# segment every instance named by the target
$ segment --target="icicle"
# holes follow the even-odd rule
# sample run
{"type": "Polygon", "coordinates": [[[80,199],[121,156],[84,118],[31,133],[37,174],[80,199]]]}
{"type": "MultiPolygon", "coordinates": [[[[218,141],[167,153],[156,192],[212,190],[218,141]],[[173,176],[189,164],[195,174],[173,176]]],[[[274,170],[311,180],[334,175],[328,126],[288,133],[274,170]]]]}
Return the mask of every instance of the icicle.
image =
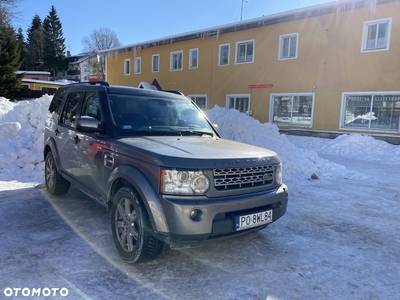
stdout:
{"type": "Polygon", "coordinates": [[[370,15],[370,17],[375,17],[376,11],[377,0],[368,0],[366,5],[370,15]]]}

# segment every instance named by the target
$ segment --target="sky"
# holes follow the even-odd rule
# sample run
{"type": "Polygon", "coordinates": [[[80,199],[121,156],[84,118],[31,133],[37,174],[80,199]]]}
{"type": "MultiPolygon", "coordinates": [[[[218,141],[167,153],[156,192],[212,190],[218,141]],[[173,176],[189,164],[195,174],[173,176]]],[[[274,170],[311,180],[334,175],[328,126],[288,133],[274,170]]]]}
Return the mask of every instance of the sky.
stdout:
{"type": "Polygon", "coordinates": [[[116,33],[122,45],[127,45],[161,38],[183,33],[236,22],[243,20],[251,19],[273,14],[334,1],[330,0],[244,0],[242,9],[242,0],[148,0],[144,1],[132,0],[121,0],[113,2],[108,0],[86,1],[71,0],[67,1],[42,0],[38,1],[28,0],[21,0],[17,8],[20,13],[20,17],[13,20],[13,25],[16,29],[21,27],[25,35],[32,22],[33,17],[37,14],[43,20],[48,14],[53,4],[61,21],[67,51],[74,55],[81,53],[83,48],[82,39],[96,29],[107,27],[116,33]]]}
{"type": "Polygon", "coordinates": [[[45,117],[52,97],[46,95],[38,99],[12,102],[0,96],[0,201],[1,205],[0,216],[0,299],[22,299],[34,289],[45,288],[68,290],[68,296],[49,298],[70,300],[81,299],[254,299],[278,300],[301,299],[314,300],[327,299],[356,300],[373,299],[398,300],[400,293],[398,281],[400,270],[399,237],[400,217],[400,147],[360,134],[344,134],[335,139],[328,139],[282,135],[274,124],[262,123],[236,110],[216,106],[206,112],[212,123],[218,124],[222,137],[271,149],[278,153],[283,163],[283,179],[289,190],[289,203],[286,215],[259,232],[221,241],[213,241],[200,248],[175,250],[165,247],[159,257],[151,261],[135,265],[126,264],[119,256],[112,239],[109,211],[73,187],[66,195],[56,197],[48,194],[44,188],[43,135],[45,117]],[[310,179],[313,172],[319,177],[315,180],[310,179]]]}

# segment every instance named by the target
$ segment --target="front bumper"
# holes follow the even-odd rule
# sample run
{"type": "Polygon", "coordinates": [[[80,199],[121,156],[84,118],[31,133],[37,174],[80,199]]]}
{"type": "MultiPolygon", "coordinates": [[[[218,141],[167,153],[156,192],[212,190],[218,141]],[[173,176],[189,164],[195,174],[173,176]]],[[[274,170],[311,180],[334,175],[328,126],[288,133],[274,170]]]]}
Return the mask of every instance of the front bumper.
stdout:
{"type": "Polygon", "coordinates": [[[262,192],[233,196],[216,198],[198,197],[188,197],[164,195],[161,199],[162,204],[169,229],[169,234],[161,233],[164,237],[165,241],[175,247],[184,248],[196,246],[207,240],[224,238],[263,228],[268,225],[263,225],[240,231],[236,231],[235,224],[236,216],[260,212],[268,210],[273,210],[273,223],[286,213],[288,201],[288,190],[286,185],[282,184],[279,188],[262,192]],[[194,220],[190,217],[191,210],[197,210],[201,215],[194,220]]]}

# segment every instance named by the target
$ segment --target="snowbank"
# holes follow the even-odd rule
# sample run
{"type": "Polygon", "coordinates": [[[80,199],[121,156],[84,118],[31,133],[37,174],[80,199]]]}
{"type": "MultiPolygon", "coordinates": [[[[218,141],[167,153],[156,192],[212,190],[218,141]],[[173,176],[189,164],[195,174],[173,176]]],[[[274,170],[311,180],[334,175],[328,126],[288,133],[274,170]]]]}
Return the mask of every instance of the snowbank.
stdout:
{"type": "Polygon", "coordinates": [[[280,134],[277,126],[270,123],[261,123],[253,118],[233,109],[227,109],[216,106],[206,113],[212,123],[218,124],[220,133],[223,138],[234,140],[273,150],[279,155],[283,163],[283,173],[285,180],[290,180],[295,177],[310,178],[313,173],[320,177],[332,176],[336,173],[344,177],[353,177],[357,175],[353,172],[349,172],[341,165],[336,164],[324,159],[320,158],[316,152],[308,149],[301,149],[289,141],[286,135],[280,134]]]}
{"type": "MultiPolygon", "coordinates": [[[[44,181],[43,174],[44,166],[42,150],[43,146],[44,124],[46,115],[52,96],[46,95],[40,98],[27,101],[11,102],[7,98],[0,97],[0,138],[2,142],[2,149],[0,153],[0,181],[6,181],[15,180],[19,181],[40,183],[44,181]]],[[[223,108],[216,106],[206,112],[211,122],[219,125],[220,132],[223,138],[234,140],[270,149],[278,153],[283,162],[283,174],[286,182],[297,179],[308,179],[314,173],[321,177],[339,176],[348,178],[357,177],[356,173],[348,171],[344,166],[331,162],[318,156],[317,152],[309,149],[316,149],[315,144],[318,144],[319,139],[313,139],[309,147],[304,144],[297,146],[290,141],[286,135],[279,134],[278,126],[268,123],[262,123],[236,110],[223,108]]],[[[400,147],[392,145],[365,135],[353,134],[340,136],[334,140],[324,141],[320,143],[319,151],[324,153],[352,158],[378,161],[389,160],[394,163],[400,163],[400,147]]]]}
{"type": "Polygon", "coordinates": [[[47,110],[52,97],[45,95],[38,99],[33,99],[28,101],[12,102],[5,98],[0,97],[0,138],[2,141],[2,149],[0,153],[0,180],[8,181],[11,180],[17,180],[39,182],[43,182],[43,170],[44,166],[43,157],[43,144],[44,122],[47,110]]]}

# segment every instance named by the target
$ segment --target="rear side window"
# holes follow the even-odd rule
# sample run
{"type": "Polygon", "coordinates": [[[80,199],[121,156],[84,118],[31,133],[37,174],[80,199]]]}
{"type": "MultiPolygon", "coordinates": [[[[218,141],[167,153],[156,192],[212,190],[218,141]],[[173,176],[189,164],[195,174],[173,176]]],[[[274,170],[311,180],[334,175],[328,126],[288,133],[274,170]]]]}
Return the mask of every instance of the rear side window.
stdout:
{"type": "Polygon", "coordinates": [[[68,97],[62,116],[61,123],[69,127],[75,128],[76,115],[80,101],[84,93],[82,92],[71,92],[68,96],[68,97]]]}
{"type": "Polygon", "coordinates": [[[58,113],[63,100],[68,90],[61,88],[57,90],[57,91],[53,98],[49,107],[49,112],[52,113],[58,113]]]}

